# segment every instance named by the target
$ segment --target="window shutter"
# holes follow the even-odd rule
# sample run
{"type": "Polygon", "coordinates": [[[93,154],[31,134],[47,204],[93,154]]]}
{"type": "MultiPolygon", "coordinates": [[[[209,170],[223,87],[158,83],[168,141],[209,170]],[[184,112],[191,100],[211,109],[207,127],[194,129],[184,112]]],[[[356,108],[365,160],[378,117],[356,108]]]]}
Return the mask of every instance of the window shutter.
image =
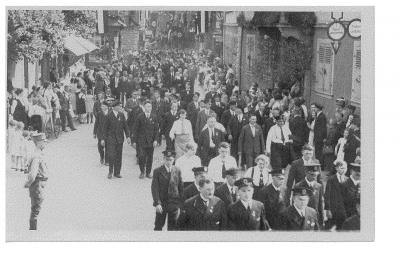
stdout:
{"type": "Polygon", "coordinates": [[[351,99],[353,102],[360,103],[361,101],[361,42],[359,41],[354,41],[353,58],[352,79],[352,90],[351,99]]]}
{"type": "Polygon", "coordinates": [[[334,58],[333,53],[331,46],[330,41],[325,39],[318,39],[318,52],[317,57],[318,55],[318,60],[316,63],[316,77],[315,90],[318,92],[329,95],[332,95],[333,75],[333,62],[334,58]]]}

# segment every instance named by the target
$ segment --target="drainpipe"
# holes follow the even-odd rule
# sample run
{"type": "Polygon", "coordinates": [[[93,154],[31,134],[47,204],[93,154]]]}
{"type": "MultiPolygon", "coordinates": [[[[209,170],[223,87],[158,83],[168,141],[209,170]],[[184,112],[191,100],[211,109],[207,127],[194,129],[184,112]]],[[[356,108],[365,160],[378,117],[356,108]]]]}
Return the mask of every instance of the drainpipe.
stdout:
{"type": "Polygon", "coordinates": [[[238,49],[239,62],[238,66],[239,82],[242,90],[242,73],[241,75],[242,69],[242,50],[243,32],[243,26],[241,25],[242,26],[238,27],[239,38],[238,49]]]}

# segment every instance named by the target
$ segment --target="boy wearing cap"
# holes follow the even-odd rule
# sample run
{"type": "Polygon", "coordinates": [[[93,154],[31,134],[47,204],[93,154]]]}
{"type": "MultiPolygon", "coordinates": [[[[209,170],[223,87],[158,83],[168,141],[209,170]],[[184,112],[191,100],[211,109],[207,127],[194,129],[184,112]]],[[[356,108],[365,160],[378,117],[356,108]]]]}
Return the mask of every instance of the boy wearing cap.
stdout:
{"type": "Polygon", "coordinates": [[[312,194],[312,192],[309,188],[300,186],[296,186],[292,189],[293,195],[293,205],[288,207],[282,212],[280,221],[281,219],[280,229],[283,230],[295,231],[300,230],[307,231],[319,230],[318,218],[317,213],[313,208],[307,206],[310,198],[312,194]]]}
{"type": "Polygon", "coordinates": [[[230,168],[225,172],[226,178],[225,182],[216,188],[215,193],[215,195],[221,199],[225,204],[226,208],[227,207],[233,203],[235,203],[237,199],[237,188],[234,184],[239,174],[239,169],[235,168],[230,168]]]}
{"type": "Polygon", "coordinates": [[[168,230],[177,230],[176,224],[183,198],[183,184],[180,169],[173,165],[175,158],[175,152],[167,150],[163,152],[164,158],[164,164],[160,167],[154,170],[153,174],[154,174],[152,181],[151,188],[153,200],[153,205],[156,209],[155,226],[154,231],[161,231],[165,223],[168,214],[168,230]]]}
{"type": "Polygon", "coordinates": [[[280,219],[280,214],[284,209],[286,207],[284,198],[285,196],[285,188],[283,185],[285,177],[284,173],[282,169],[273,169],[270,173],[272,176],[272,181],[269,185],[265,186],[260,190],[256,199],[264,203],[265,210],[266,214],[266,218],[271,227],[271,229],[275,230],[279,229],[280,219]]]}
{"type": "Polygon", "coordinates": [[[199,185],[200,180],[204,179],[206,177],[207,173],[207,167],[195,167],[191,169],[194,174],[194,182],[185,188],[184,187],[183,195],[183,199],[186,200],[198,194],[200,190],[199,185]]]}
{"type": "Polygon", "coordinates": [[[112,110],[108,114],[106,120],[104,124],[104,137],[100,144],[104,147],[107,142],[109,162],[109,171],[108,178],[111,179],[113,175],[118,178],[121,178],[120,172],[122,163],[122,154],[124,138],[124,133],[127,140],[128,144],[130,144],[130,139],[128,126],[126,121],[125,116],[121,111],[121,103],[118,101],[114,101],[112,106],[112,110]]]}
{"type": "Polygon", "coordinates": [[[214,181],[208,177],[199,181],[199,185],[200,193],[193,197],[185,201],[183,209],[178,221],[178,224],[181,230],[186,230],[190,231],[197,230],[207,231],[212,230],[225,230],[227,222],[226,209],[224,202],[214,195],[214,181]]]}
{"type": "Polygon", "coordinates": [[[239,200],[232,204],[228,208],[228,226],[229,230],[270,230],[270,226],[266,218],[265,213],[264,204],[256,200],[252,199],[254,190],[253,186],[253,182],[251,178],[242,178],[236,181],[235,181],[234,185],[238,187],[238,192],[239,200]]]}
{"type": "Polygon", "coordinates": [[[323,188],[322,184],[318,183],[317,180],[318,175],[320,175],[320,164],[316,163],[312,163],[305,166],[306,170],[306,177],[301,181],[294,186],[306,187],[312,191],[309,199],[308,206],[316,210],[317,212],[319,224],[322,227],[324,219],[323,214],[324,214],[323,201],[323,188]]]}
{"type": "Polygon", "coordinates": [[[25,188],[29,188],[29,193],[31,200],[30,230],[37,230],[37,218],[39,213],[41,209],[41,205],[44,199],[43,196],[43,189],[47,180],[48,169],[43,157],[43,151],[47,142],[46,137],[44,133],[36,133],[32,134],[32,138],[36,146],[35,152],[32,157],[28,165],[27,176],[27,180],[25,184],[25,188]]]}

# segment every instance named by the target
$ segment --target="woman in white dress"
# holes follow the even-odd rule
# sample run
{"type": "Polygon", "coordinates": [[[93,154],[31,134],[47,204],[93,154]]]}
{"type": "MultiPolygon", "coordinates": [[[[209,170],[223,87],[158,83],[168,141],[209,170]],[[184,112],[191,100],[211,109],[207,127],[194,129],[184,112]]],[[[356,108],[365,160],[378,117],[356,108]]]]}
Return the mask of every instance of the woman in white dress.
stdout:
{"type": "Polygon", "coordinates": [[[169,134],[171,139],[171,140],[175,140],[175,146],[176,158],[178,158],[184,154],[185,152],[185,148],[187,143],[192,142],[194,141],[193,136],[192,126],[190,121],[185,118],[187,114],[185,110],[181,109],[179,113],[180,118],[174,122],[169,134]]]}
{"type": "Polygon", "coordinates": [[[314,142],[313,144],[314,136],[314,128],[316,115],[314,111],[312,111],[311,115],[312,119],[311,123],[309,122],[307,123],[308,127],[310,130],[309,135],[309,139],[308,144],[313,147],[314,147],[314,142]]]}
{"type": "Polygon", "coordinates": [[[344,148],[348,140],[349,134],[349,130],[345,128],[343,136],[344,134],[344,136],[339,139],[337,144],[335,148],[335,155],[337,156],[336,161],[344,161],[344,157],[345,151],[344,153],[344,148]]]}

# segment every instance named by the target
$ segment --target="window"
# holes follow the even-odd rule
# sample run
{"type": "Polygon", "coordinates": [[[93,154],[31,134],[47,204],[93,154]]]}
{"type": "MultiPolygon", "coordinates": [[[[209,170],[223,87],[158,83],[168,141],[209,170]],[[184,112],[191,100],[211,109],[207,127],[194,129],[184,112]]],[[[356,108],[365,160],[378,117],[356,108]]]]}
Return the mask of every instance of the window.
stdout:
{"type": "Polygon", "coordinates": [[[361,42],[359,41],[354,41],[353,57],[352,78],[352,86],[351,101],[353,102],[360,103],[361,101],[361,42]]]}
{"type": "Polygon", "coordinates": [[[317,49],[316,58],[317,56],[316,65],[316,73],[315,77],[316,81],[314,86],[314,90],[319,93],[329,95],[333,95],[333,78],[334,58],[334,54],[331,45],[331,41],[326,39],[318,39],[317,45],[317,49]]]}

